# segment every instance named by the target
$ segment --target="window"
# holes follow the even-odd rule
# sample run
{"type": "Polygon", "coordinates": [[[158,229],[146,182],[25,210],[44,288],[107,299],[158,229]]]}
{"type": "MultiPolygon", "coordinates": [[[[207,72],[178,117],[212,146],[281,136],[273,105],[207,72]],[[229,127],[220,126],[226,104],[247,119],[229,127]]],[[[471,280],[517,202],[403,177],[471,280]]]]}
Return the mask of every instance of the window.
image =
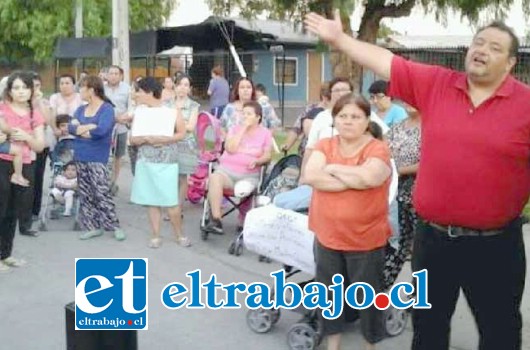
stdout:
{"type": "Polygon", "coordinates": [[[294,57],[286,57],[285,60],[281,57],[276,57],[274,63],[274,85],[282,85],[282,76],[284,73],[284,81],[285,85],[298,85],[298,76],[297,72],[298,68],[298,59],[294,57]],[[284,61],[285,63],[285,73],[283,70],[284,61]]]}

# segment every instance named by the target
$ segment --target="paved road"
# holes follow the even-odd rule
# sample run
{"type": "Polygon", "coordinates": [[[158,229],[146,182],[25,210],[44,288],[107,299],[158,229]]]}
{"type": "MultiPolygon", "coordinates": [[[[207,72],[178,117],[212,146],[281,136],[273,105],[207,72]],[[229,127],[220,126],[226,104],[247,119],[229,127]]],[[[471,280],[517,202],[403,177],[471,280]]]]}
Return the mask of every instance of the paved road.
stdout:
{"type": "MultiPolygon", "coordinates": [[[[139,331],[139,349],[287,349],[286,336],[289,327],[301,317],[293,312],[283,312],[280,321],[269,334],[255,334],[248,327],[245,320],[246,310],[181,310],[171,311],[164,308],[160,301],[160,292],[167,283],[176,281],[187,283],[186,272],[201,268],[203,275],[217,274],[219,282],[243,281],[248,282],[262,281],[269,282],[268,273],[279,268],[278,264],[258,263],[256,255],[246,251],[241,257],[229,256],[226,250],[233,235],[215,236],[206,242],[200,241],[198,227],[201,208],[186,206],[185,223],[186,233],[193,238],[194,244],[191,248],[179,247],[169,239],[170,235],[169,225],[165,223],[163,228],[164,242],[160,249],[155,250],[147,248],[148,227],[146,214],[143,208],[129,204],[127,196],[131,179],[127,168],[121,178],[121,189],[117,199],[118,213],[124,229],[129,234],[125,242],[116,242],[110,234],[88,241],[78,241],[76,233],[70,231],[71,222],[64,219],[50,223],[50,230],[37,238],[16,236],[14,256],[25,258],[29,263],[27,267],[5,274],[0,274],[0,350],[55,350],[66,349],[64,305],[74,299],[74,259],[93,257],[136,257],[149,259],[149,331],[139,331]]],[[[465,303],[461,297],[453,322],[452,349],[465,350],[477,349],[477,332],[465,303]]],[[[384,350],[405,350],[410,348],[411,330],[410,324],[402,335],[383,341],[378,348],[384,350]]],[[[530,349],[530,288],[527,287],[523,304],[524,332],[524,349],[530,349]]],[[[345,349],[360,349],[362,345],[359,324],[354,324],[345,338],[345,349]]],[[[235,230],[235,219],[231,217],[226,226],[227,230],[235,230]]],[[[407,265],[402,276],[407,280],[410,272],[407,265]]],[[[530,231],[528,226],[525,233],[528,241],[530,231]]]]}

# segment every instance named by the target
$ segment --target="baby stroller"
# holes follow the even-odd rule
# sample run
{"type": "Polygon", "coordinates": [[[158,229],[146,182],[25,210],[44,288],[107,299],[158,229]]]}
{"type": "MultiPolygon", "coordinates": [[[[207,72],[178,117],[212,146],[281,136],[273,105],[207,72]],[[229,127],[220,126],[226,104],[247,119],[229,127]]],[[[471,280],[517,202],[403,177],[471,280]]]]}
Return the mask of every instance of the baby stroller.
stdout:
{"type": "MultiPolygon", "coordinates": [[[[302,163],[302,158],[296,154],[287,155],[284,151],[284,157],[276,163],[263,183],[262,188],[262,193],[271,201],[273,201],[275,196],[280,193],[291,190],[297,187],[302,163]]],[[[259,259],[260,263],[264,261],[270,264],[271,260],[267,257],[260,254],[259,259]]]]}
{"type": "MultiPolygon", "coordinates": [[[[256,198],[261,199],[261,200],[254,201],[253,206],[254,207],[268,204],[277,194],[295,188],[298,184],[302,162],[302,158],[298,155],[293,154],[288,156],[284,152],[284,157],[277,162],[272,169],[269,175],[265,177],[266,166],[262,168],[262,173],[260,179],[260,183],[255,194],[262,194],[256,198]]],[[[241,232],[228,248],[228,253],[238,256],[242,253],[243,243],[243,232],[241,232]]],[[[259,261],[271,262],[270,258],[264,255],[259,255],[259,261]]]]}
{"type": "MultiPolygon", "coordinates": [[[[40,213],[39,222],[39,231],[48,231],[48,220],[56,220],[60,218],[60,212],[63,208],[63,205],[56,200],[52,194],[53,189],[56,181],[57,176],[61,174],[66,164],[73,161],[73,139],[69,138],[64,138],[57,143],[53,151],[50,155],[51,161],[51,179],[46,192],[46,198],[44,201],[44,206],[40,213]]],[[[77,196],[75,195],[72,215],[74,219],[73,231],[80,231],[80,226],[78,221],[79,203],[77,196]]]]}
{"type": "Polygon", "coordinates": [[[188,179],[188,184],[187,199],[193,204],[198,204],[204,198],[205,198],[207,186],[207,180],[210,169],[210,163],[218,159],[222,149],[221,131],[218,119],[206,112],[201,112],[198,116],[196,131],[198,146],[200,151],[198,164],[196,170],[188,179]],[[207,143],[213,142],[213,148],[208,147],[207,143]],[[207,140],[207,136],[211,136],[212,140],[207,140]],[[207,133],[213,133],[213,135],[207,135],[207,133]]]}
{"type": "Polygon", "coordinates": [[[291,155],[285,156],[276,163],[263,183],[262,188],[263,194],[273,200],[276,195],[282,192],[290,190],[298,186],[298,182],[302,161],[302,159],[299,155],[293,154],[291,155]]]}

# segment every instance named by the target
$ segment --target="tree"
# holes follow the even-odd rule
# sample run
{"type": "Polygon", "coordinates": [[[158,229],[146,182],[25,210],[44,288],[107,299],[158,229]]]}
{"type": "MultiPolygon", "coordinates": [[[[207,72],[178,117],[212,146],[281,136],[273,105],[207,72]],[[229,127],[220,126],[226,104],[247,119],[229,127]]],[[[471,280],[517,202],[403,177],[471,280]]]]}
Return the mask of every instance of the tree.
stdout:
{"type": "MultiPolygon", "coordinates": [[[[214,14],[223,15],[232,14],[235,10],[239,10],[240,14],[250,19],[260,15],[265,15],[272,19],[292,19],[296,22],[300,22],[304,14],[311,10],[322,14],[329,18],[333,16],[333,10],[339,8],[345,33],[353,34],[351,29],[350,16],[357,6],[362,6],[364,11],[358,31],[357,36],[360,40],[375,43],[381,26],[382,18],[395,18],[409,16],[414,6],[422,6],[426,13],[435,13],[437,20],[444,21],[450,9],[459,11],[462,17],[466,17],[472,22],[477,22],[479,13],[487,10],[496,18],[504,18],[514,0],[363,0],[232,0],[228,1],[222,0],[207,0],[214,14]]],[[[360,82],[360,67],[351,63],[349,59],[340,53],[333,53],[330,57],[334,76],[349,77],[354,84],[360,82]]],[[[526,15],[530,15],[530,0],[522,0],[522,8],[526,15]]]]}
{"type": "MultiPolygon", "coordinates": [[[[74,30],[74,10],[75,0],[0,0],[0,23],[2,23],[2,39],[0,43],[0,57],[6,57],[10,62],[29,57],[38,62],[48,59],[52,56],[56,38],[73,36],[74,30]]],[[[129,0],[130,26],[132,31],[137,31],[154,28],[161,26],[169,16],[172,9],[175,4],[174,0],[129,0]]],[[[111,35],[112,9],[110,0],[83,0],[83,10],[84,33],[85,37],[96,36],[107,36],[111,35]]]]}

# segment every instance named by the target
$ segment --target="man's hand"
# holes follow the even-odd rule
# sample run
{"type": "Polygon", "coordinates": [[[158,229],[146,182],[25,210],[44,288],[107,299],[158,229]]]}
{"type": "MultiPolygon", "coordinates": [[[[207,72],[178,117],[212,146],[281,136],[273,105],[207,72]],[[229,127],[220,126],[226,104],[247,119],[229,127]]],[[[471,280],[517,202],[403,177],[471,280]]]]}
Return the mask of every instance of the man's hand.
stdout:
{"type": "Polygon", "coordinates": [[[326,42],[332,45],[335,45],[335,43],[340,37],[343,31],[339,10],[335,10],[334,19],[332,20],[327,19],[313,12],[306,15],[304,21],[306,29],[310,32],[316,35],[321,39],[326,42]]]}

